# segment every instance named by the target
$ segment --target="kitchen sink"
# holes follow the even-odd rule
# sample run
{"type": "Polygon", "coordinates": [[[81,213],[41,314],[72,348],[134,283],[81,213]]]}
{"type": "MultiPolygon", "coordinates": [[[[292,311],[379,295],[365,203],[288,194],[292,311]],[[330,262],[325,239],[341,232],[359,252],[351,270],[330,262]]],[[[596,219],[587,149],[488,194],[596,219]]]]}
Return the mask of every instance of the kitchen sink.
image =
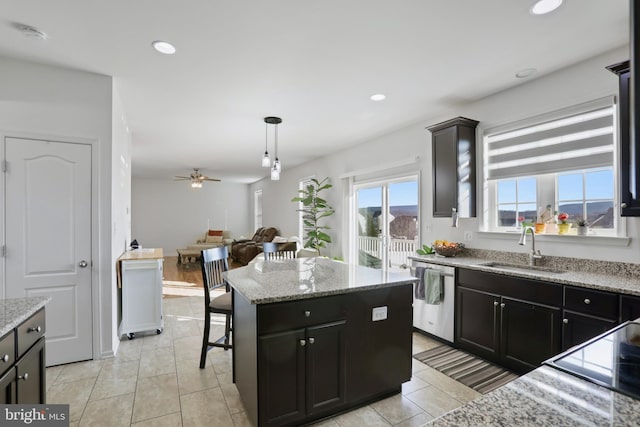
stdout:
{"type": "Polygon", "coordinates": [[[534,266],[515,264],[499,262],[487,262],[485,263],[476,264],[479,266],[488,267],[504,270],[516,271],[531,272],[561,273],[564,273],[568,270],[562,270],[539,266],[534,266]]]}

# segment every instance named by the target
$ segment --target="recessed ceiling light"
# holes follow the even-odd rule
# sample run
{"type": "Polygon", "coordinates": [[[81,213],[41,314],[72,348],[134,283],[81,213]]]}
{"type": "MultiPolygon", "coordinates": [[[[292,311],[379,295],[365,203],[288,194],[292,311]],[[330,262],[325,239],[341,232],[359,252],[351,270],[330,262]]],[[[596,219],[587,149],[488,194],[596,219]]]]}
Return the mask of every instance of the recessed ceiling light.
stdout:
{"type": "Polygon", "coordinates": [[[386,96],[383,94],[375,94],[370,97],[370,99],[373,101],[381,101],[386,99],[386,96]]]}
{"type": "Polygon", "coordinates": [[[537,71],[537,69],[533,68],[528,68],[521,70],[515,74],[515,77],[518,78],[526,78],[536,73],[537,71]]]}
{"type": "Polygon", "coordinates": [[[553,11],[559,7],[563,2],[563,0],[539,0],[534,4],[530,10],[533,15],[539,15],[546,14],[553,11]]]}
{"type": "Polygon", "coordinates": [[[175,53],[176,52],[176,48],[170,43],[165,41],[154,41],[152,44],[153,48],[157,51],[164,54],[170,55],[175,53]]]}

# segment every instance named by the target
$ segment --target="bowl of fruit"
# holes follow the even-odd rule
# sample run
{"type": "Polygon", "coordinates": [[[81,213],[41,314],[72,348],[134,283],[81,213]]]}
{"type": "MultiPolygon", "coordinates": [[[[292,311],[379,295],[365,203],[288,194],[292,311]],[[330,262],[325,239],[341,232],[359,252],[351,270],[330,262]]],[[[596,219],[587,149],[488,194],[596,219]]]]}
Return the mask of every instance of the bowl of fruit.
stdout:
{"type": "Polygon", "coordinates": [[[446,257],[453,257],[460,253],[464,250],[464,245],[460,243],[451,242],[446,240],[436,240],[433,244],[433,248],[438,255],[446,257]]]}

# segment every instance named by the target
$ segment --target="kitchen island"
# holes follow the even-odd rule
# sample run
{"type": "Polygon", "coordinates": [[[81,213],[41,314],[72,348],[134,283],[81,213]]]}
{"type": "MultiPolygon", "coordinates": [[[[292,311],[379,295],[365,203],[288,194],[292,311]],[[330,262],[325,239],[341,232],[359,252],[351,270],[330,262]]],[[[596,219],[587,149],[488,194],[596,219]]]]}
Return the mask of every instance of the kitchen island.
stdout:
{"type": "Polygon", "coordinates": [[[282,426],[308,423],[399,392],[402,383],[411,379],[412,317],[412,284],[417,280],[407,275],[392,273],[320,258],[303,258],[291,260],[260,261],[225,274],[233,290],[233,353],[235,382],[250,420],[257,426],[282,426]]]}

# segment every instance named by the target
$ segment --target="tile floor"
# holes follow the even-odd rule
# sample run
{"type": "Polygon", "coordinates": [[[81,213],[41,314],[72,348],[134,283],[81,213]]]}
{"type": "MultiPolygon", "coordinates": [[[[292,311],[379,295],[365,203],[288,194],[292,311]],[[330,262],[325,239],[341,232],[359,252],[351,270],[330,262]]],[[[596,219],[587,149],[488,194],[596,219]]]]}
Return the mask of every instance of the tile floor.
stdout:
{"type": "MultiPolygon", "coordinates": [[[[202,297],[164,298],[165,329],[161,335],[150,334],[121,342],[117,356],[111,359],[83,362],[47,368],[47,403],[70,403],[71,426],[156,426],[250,426],[237,392],[231,380],[231,352],[216,348],[209,352],[207,367],[203,371],[198,368],[202,333],[203,313],[202,297]]],[[[480,396],[478,393],[414,359],[413,364],[413,378],[402,386],[402,393],[321,422],[317,426],[418,426],[436,417],[480,396]]],[[[417,353],[433,347],[439,343],[414,333],[413,352],[417,353]]],[[[215,319],[216,325],[212,327],[212,337],[222,335],[222,320],[215,319]]]]}

